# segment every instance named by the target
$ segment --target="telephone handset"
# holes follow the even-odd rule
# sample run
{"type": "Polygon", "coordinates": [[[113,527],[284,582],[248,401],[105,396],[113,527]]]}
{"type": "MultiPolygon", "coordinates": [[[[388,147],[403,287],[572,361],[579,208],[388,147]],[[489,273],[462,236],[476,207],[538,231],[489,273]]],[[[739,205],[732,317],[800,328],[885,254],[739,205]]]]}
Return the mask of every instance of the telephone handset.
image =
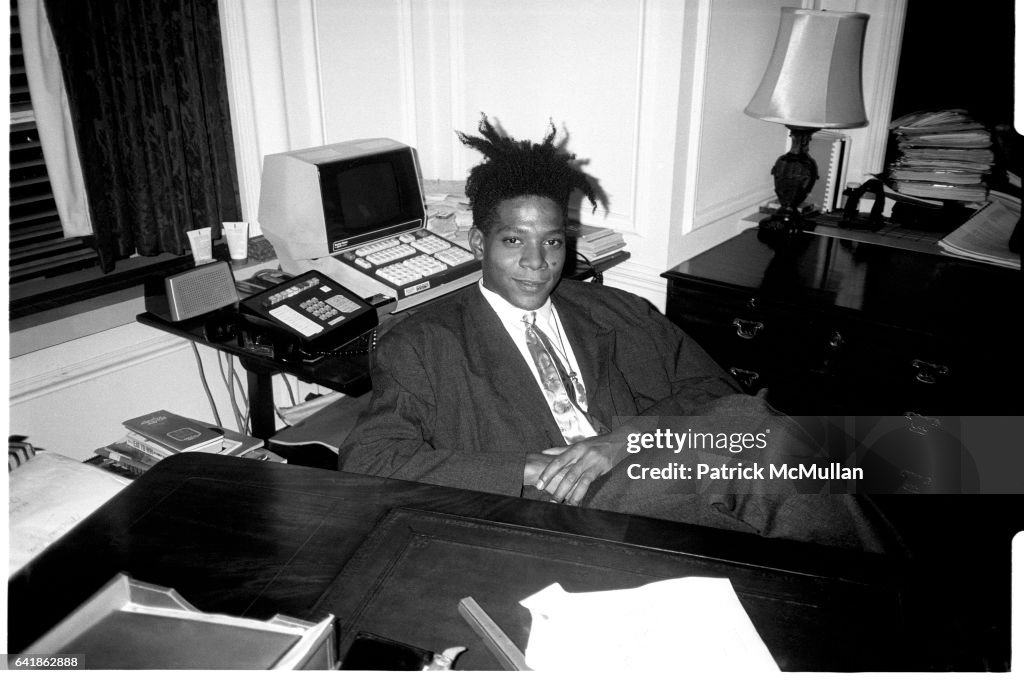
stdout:
{"type": "Polygon", "coordinates": [[[239,304],[235,322],[238,344],[249,350],[271,356],[278,360],[311,362],[335,353],[343,346],[376,328],[378,321],[376,309],[353,292],[316,270],[312,270],[242,300],[239,304]]]}

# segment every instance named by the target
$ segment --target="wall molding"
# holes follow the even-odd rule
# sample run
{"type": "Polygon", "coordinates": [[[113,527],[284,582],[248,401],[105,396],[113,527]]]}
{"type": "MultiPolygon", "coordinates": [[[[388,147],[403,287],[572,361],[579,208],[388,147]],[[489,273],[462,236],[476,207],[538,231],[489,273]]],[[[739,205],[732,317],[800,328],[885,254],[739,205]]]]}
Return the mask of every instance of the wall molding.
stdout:
{"type": "MultiPolygon", "coordinates": [[[[884,17],[883,25],[885,29],[880,38],[881,44],[879,52],[883,57],[874,63],[874,92],[869,104],[869,111],[876,121],[887,124],[873,126],[869,132],[866,154],[862,162],[862,173],[882,171],[889,134],[888,124],[891,118],[907,7],[907,0],[888,0],[885,5],[888,15],[884,17]]],[[[877,5],[872,1],[872,9],[877,5]]]]}
{"type": "Polygon", "coordinates": [[[737,214],[757,207],[766,201],[775,197],[773,189],[757,188],[750,188],[741,194],[730,197],[718,203],[708,207],[694,217],[694,230],[699,229],[737,214]]]}
{"type": "Polygon", "coordinates": [[[695,29],[695,41],[692,51],[692,70],[690,98],[690,107],[686,124],[686,156],[683,164],[682,223],[678,228],[684,236],[696,228],[696,196],[698,189],[701,140],[704,123],[707,73],[710,45],[711,17],[711,0],[699,0],[697,7],[695,29]]]}
{"type": "MultiPolygon", "coordinates": [[[[457,121],[465,110],[466,104],[464,93],[466,80],[465,9],[464,0],[452,0],[449,9],[448,25],[449,33],[449,43],[448,74],[450,86],[449,93],[449,130],[463,127],[457,121]]],[[[460,143],[455,135],[451,135],[448,141],[451,161],[451,178],[462,178],[469,167],[470,156],[466,147],[460,143]]]]}
{"type": "Polygon", "coordinates": [[[638,3],[637,40],[634,101],[633,157],[631,171],[631,199],[628,214],[610,213],[608,225],[621,232],[629,232],[642,236],[649,233],[649,228],[638,223],[641,178],[641,152],[643,148],[641,142],[644,100],[644,79],[648,45],[646,33],[648,17],[647,0],[642,0],[638,3]]]}
{"type": "Polygon", "coordinates": [[[323,96],[322,62],[320,56],[320,36],[317,6],[314,0],[287,0],[295,5],[295,9],[298,15],[299,30],[303,38],[302,43],[303,47],[301,55],[302,65],[302,72],[305,94],[309,104],[306,108],[307,139],[296,146],[314,146],[327,143],[327,131],[325,106],[323,96]]]}
{"type": "Polygon", "coordinates": [[[231,120],[232,132],[240,197],[244,220],[248,221],[256,234],[262,234],[257,221],[261,166],[252,85],[253,80],[249,65],[245,11],[240,0],[221,0],[218,2],[231,120]]]}
{"type": "Polygon", "coordinates": [[[104,354],[76,363],[56,368],[16,382],[11,382],[9,404],[13,406],[64,390],[76,385],[122,371],[130,367],[149,362],[160,357],[187,349],[189,342],[169,334],[163,334],[145,341],[116,349],[104,354]]]}
{"type": "Polygon", "coordinates": [[[638,263],[628,261],[604,272],[603,284],[624,290],[646,299],[662,312],[664,311],[667,291],[665,279],[661,277],[662,270],[638,263]]]}
{"type": "Polygon", "coordinates": [[[399,56],[401,87],[405,104],[402,109],[403,139],[411,146],[418,149],[422,144],[418,136],[416,97],[417,92],[414,43],[415,39],[414,14],[411,0],[394,0],[398,17],[396,28],[399,56]]]}

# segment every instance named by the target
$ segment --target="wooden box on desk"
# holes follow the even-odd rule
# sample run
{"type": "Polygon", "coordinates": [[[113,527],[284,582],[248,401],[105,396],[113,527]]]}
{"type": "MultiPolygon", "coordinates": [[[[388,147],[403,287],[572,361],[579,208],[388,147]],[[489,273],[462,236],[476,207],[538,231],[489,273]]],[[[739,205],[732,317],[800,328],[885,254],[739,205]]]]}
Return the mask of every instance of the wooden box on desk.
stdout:
{"type": "Polygon", "coordinates": [[[71,668],[104,669],[337,669],[333,614],[316,624],[279,615],[265,621],[201,612],[183,599],[176,591],[131,579],[123,574],[119,574],[90,599],[26,650],[24,656],[76,658],[71,668]]]}

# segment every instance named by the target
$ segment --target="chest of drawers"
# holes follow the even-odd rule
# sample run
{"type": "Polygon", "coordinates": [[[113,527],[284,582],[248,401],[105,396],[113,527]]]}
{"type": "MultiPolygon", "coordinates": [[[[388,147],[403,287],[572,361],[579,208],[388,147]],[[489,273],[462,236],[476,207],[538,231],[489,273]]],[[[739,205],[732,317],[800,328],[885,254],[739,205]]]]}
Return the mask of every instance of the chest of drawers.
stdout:
{"type": "Polygon", "coordinates": [[[1021,272],[942,256],[812,234],[800,235],[787,246],[771,247],[759,241],[755,230],[749,230],[663,273],[668,285],[667,316],[691,335],[751,393],[767,388],[770,403],[791,415],[902,415],[1021,415],[1024,344],[1017,330],[1022,308],[1021,272]]]}

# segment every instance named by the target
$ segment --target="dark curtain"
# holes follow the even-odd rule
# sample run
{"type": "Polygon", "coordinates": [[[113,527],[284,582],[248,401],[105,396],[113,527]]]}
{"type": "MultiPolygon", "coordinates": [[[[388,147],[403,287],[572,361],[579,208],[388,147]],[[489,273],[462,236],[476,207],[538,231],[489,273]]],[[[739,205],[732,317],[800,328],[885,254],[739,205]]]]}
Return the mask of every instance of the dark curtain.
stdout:
{"type": "Polygon", "coordinates": [[[186,230],[210,226],[219,237],[221,221],[241,220],[241,211],[234,160],[224,64],[216,0],[45,0],[67,87],[102,271],[112,271],[115,261],[136,252],[147,257],[165,253],[181,255],[189,245],[186,230]]]}

